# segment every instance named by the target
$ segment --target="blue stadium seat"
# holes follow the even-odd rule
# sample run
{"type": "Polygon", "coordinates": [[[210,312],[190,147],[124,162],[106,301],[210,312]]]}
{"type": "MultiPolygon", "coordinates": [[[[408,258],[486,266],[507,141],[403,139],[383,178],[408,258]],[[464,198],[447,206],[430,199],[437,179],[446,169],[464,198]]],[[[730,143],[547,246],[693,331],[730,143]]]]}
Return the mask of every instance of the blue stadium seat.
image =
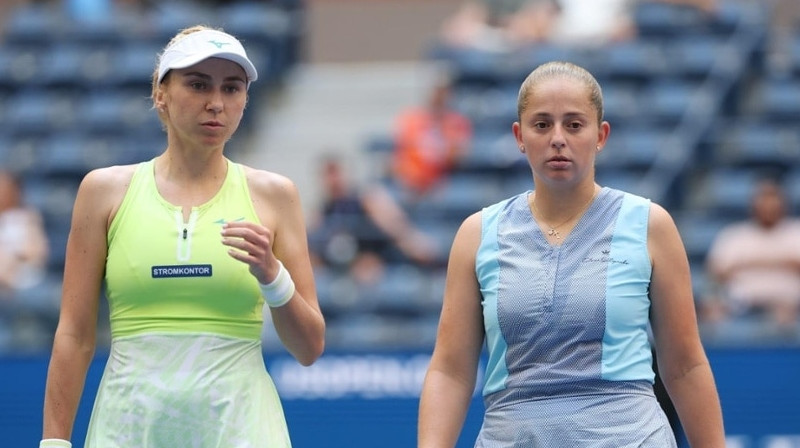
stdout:
{"type": "Polygon", "coordinates": [[[594,68],[598,76],[611,81],[629,81],[643,83],[667,71],[667,60],[660,45],[656,42],[643,39],[635,39],[611,44],[597,50],[596,58],[597,64],[594,68]]]}
{"type": "Polygon", "coordinates": [[[364,294],[364,300],[374,304],[374,312],[386,315],[413,317],[419,316],[423,311],[422,304],[427,303],[427,278],[419,268],[405,263],[390,263],[385,266],[383,276],[379,282],[372,286],[362,286],[362,294],[364,294]]]}
{"type": "Polygon", "coordinates": [[[654,77],[651,82],[640,91],[640,97],[642,112],[646,110],[646,114],[656,123],[667,125],[674,125],[681,121],[689,109],[695,101],[700,101],[702,105],[710,107],[714,106],[713,93],[703,89],[701,83],[673,78],[669,79],[654,77]]]}
{"type": "Polygon", "coordinates": [[[792,35],[788,42],[789,47],[788,49],[789,63],[792,75],[796,77],[800,77],[800,29],[792,35]]]}
{"type": "Polygon", "coordinates": [[[168,42],[161,43],[149,40],[134,40],[120,45],[113,57],[111,62],[113,71],[113,78],[110,80],[118,85],[125,86],[142,86],[144,90],[145,94],[149,94],[149,87],[155,67],[157,55],[162,51],[162,47],[168,42]]]}
{"type": "Polygon", "coordinates": [[[651,196],[647,187],[644,182],[645,180],[645,173],[640,170],[632,169],[626,169],[607,167],[599,167],[596,172],[596,180],[599,185],[618,189],[650,198],[651,196]]]}
{"type": "Polygon", "coordinates": [[[800,212],[800,164],[797,163],[792,166],[792,169],[787,174],[784,180],[784,186],[790,206],[790,213],[797,217],[797,213],[800,212]]]}
{"type": "Polygon", "coordinates": [[[6,169],[25,175],[30,172],[35,171],[38,167],[38,158],[37,149],[41,138],[30,136],[21,137],[17,136],[5,136],[3,142],[6,146],[0,153],[0,166],[6,169]]]}
{"type": "Polygon", "coordinates": [[[91,169],[112,164],[118,149],[109,140],[90,134],[75,131],[55,134],[41,142],[37,152],[40,159],[39,165],[41,174],[58,177],[82,177],[91,169]]]}
{"type": "Polygon", "coordinates": [[[327,317],[336,317],[346,313],[350,310],[356,309],[360,312],[370,313],[374,304],[362,303],[362,298],[355,282],[346,272],[320,265],[314,267],[314,274],[320,307],[323,313],[327,317]]]}
{"type": "Polygon", "coordinates": [[[218,19],[226,31],[230,32],[240,38],[248,49],[248,55],[253,61],[260,73],[264,73],[264,79],[273,79],[283,73],[291,63],[292,41],[296,33],[300,32],[300,24],[296,23],[296,16],[291,14],[284,9],[269,2],[241,1],[227,5],[220,11],[218,19]]]}
{"type": "Polygon", "coordinates": [[[491,174],[453,173],[435,188],[418,201],[413,210],[413,214],[421,219],[437,217],[447,220],[461,220],[470,214],[503,198],[504,193],[502,176],[491,174]]]}
{"type": "Polygon", "coordinates": [[[519,89],[519,85],[503,85],[501,86],[478,87],[472,86],[456,86],[453,90],[451,102],[453,108],[466,116],[471,122],[475,132],[485,131],[490,132],[495,131],[510,132],[511,124],[517,120],[517,101],[519,89]]]}
{"type": "Polygon", "coordinates": [[[107,91],[103,90],[88,94],[83,103],[81,120],[84,128],[93,132],[122,134],[133,132],[139,134],[143,132],[160,132],[160,124],[156,111],[151,109],[152,101],[147,97],[138,93],[122,90],[107,91]]]}
{"type": "Polygon", "coordinates": [[[14,76],[13,64],[17,52],[7,46],[0,45],[0,94],[5,95],[11,92],[18,87],[18,83],[15,81],[14,76]]]}
{"type": "Polygon", "coordinates": [[[41,56],[42,61],[35,77],[35,83],[51,88],[59,88],[72,89],[90,87],[87,80],[94,73],[108,75],[110,67],[101,65],[97,59],[93,60],[90,66],[89,61],[90,49],[82,45],[70,42],[54,42],[41,56]]]}
{"type": "Polygon", "coordinates": [[[514,137],[511,131],[510,123],[506,129],[498,129],[494,131],[479,131],[474,133],[473,138],[467,152],[459,165],[459,169],[477,172],[505,171],[520,165],[528,166],[525,158],[519,151],[514,137]]]}
{"type": "MultiPolygon", "coordinates": [[[[148,24],[152,32],[152,42],[157,42],[163,47],[174,37],[179,30],[191,26],[202,23],[212,26],[220,26],[218,15],[214,9],[203,5],[197,2],[190,2],[170,1],[170,2],[159,2],[158,14],[151,15],[148,19],[148,24]]],[[[155,56],[156,52],[150,55],[155,56]]]]}
{"type": "Polygon", "coordinates": [[[748,216],[752,193],[760,175],[758,171],[746,168],[717,168],[709,171],[703,179],[702,184],[696,196],[703,208],[724,218],[731,219],[738,219],[748,216]]]}
{"type": "MultiPolygon", "coordinates": [[[[664,71],[670,75],[690,80],[705,80],[711,73],[717,60],[723,52],[729,52],[729,58],[736,54],[735,49],[730,48],[727,38],[715,35],[688,35],[671,39],[665,49],[665,61],[669,67],[664,71]]],[[[734,65],[728,68],[735,68],[734,65]]]]}
{"type": "Polygon", "coordinates": [[[688,35],[706,35],[713,34],[723,36],[730,36],[743,23],[754,23],[759,24],[764,22],[764,7],[754,2],[718,2],[718,7],[716,12],[710,15],[692,6],[675,4],[654,0],[637,2],[634,12],[634,19],[638,27],[640,35],[647,37],[669,38],[688,35]]]}
{"type": "Polygon", "coordinates": [[[446,62],[453,67],[455,84],[466,85],[488,86],[497,85],[505,81],[508,75],[499,68],[502,66],[502,56],[494,52],[477,49],[464,48],[466,49],[442,48],[436,57],[446,62]]]}
{"type": "Polygon", "coordinates": [[[759,86],[752,90],[752,94],[753,102],[752,107],[755,113],[760,114],[764,119],[796,124],[798,116],[800,118],[800,78],[794,79],[767,78],[762,80],[759,86]]]}
{"type": "Polygon", "coordinates": [[[422,349],[429,349],[435,342],[438,320],[438,316],[430,316],[410,318],[391,316],[384,316],[372,313],[359,313],[355,314],[344,315],[326,323],[326,342],[328,346],[344,348],[355,351],[364,350],[422,349]]]}
{"type": "Polygon", "coordinates": [[[672,144],[673,134],[672,128],[641,125],[643,126],[627,126],[615,130],[613,126],[606,147],[598,154],[596,162],[597,169],[611,168],[641,170],[649,168],[661,154],[667,151],[674,151],[672,144]]]}
{"type": "Polygon", "coordinates": [[[696,211],[694,212],[676,212],[674,217],[676,225],[681,235],[686,252],[691,264],[696,267],[703,266],[708,251],[714,239],[721,229],[733,221],[733,218],[724,216],[717,215],[710,211],[696,211]]]}
{"type": "Polygon", "coordinates": [[[3,45],[0,55],[0,79],[4,89],[12,92],[19,89],[34,87],[39,81],[38,76],[40,75],[42,59],[44,52],[43,47],[38,47],[20,44],[18,45],[3,45]]]}
{"type": "Polygon", "coordinates": [[[509,197],[514,196],[534,189],[535,186],[533,180],[532,174],[526,162],[526,170],[519,170],[509,173],[505,176],[502,185],[503,197],[509,197]]]}
{"type": "Polygon", "coordinates": [[[78,115],[76,111],[76,97],[73,93],[32,88],[20,90],[8,98],[7,105],[15,113],[5,116],[5,124],[16,135],[46,135],[53,132],[58,132],[67,128],[74,124],[78,115]]]}
{"type": "Polygon", "coordinates": [[[80,180],[78,177],[56,177],[37,172],[29,174],[23,178],[24,201],[42,212],[46,231],[49,241],[49,251],[48,270],[56,274],[61,274],[63,266],[72,213],[72,209],[80,180]]]}
{"type": "Polygon", "coordinates": [[[746,167],[758,169],[769,169],[779,172],[800,164],[800,128],[792,124],[783,124],[762,120],[736,120],[725,126],[717,126],[714,139],[713,150],[714,161],[720,165],[738,167],[746,167]]]}
{"type": "Polygon", "coordinates": [[[638,93],[638,89],[634,83],[628,83],[617,80],[610,80],[603,85],[604,119],[608,121],[612,126],[612,133],[619,126],[623,126],[632,122],[640,121],[647,116],[640,108],[638,93]]]}
{"type": "Polygon", "coordinates": [[[3,31],[5,45],[24,45],[47,46],[53,41],[54,36],[61,32],[65,22],[63,17],[58,10],[43,2],[26,2],[11,10],[9,17],[5,19],[3,31]]]}

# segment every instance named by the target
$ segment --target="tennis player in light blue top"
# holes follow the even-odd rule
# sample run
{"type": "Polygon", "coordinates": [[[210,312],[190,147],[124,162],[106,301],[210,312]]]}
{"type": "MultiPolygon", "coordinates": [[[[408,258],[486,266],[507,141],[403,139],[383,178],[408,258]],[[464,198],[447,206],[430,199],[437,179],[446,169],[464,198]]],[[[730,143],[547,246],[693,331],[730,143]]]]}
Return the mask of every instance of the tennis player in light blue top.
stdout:
{"type": "Polygon", "coordinates": [[[100,293],[103,284],[110,308],[111,348],[94,405],[85,443],[86,448],[289,448],[291,441],[278,394],[264,364],[260,337],[266,303],[278,334],[288,351],[304,366],[313,363],[323,352],[325,324],[318,304],[298,191],[292,181],[279,174],[234,163],[224,155],[225,145],[239,127],[252,83],[258,75],[239,40],[221,30],[196,25],[179,32],[160,55],[153,77],[152,101],[166,132],[166,148],[159,156],[138,164],[100,168],[87,173],[78,190],[67,247],[60,318],[55,337],[45,392],[43,433],[40,448],[68,447],[89,363],[94,355],[100,293]]]}
{"type": "Polygon", "coordinates": [[[572,63],[551,62],[534,69],[521,86],[518,103],[519,121],[512,124],[513,134],[532,171],[535,188],[489,206],[467,218],[458,231],[451,250],[437,342],[423,388],[419,414],[419,448],[452,448],[458,439],[476,382],[477,365],[485,345],[489,354],[483,390],[486,411],[475,446],[485,448],[676,447],[676,439],[654,393],[650,332],[655,343],[661,374],[692,448],[723,448],[725,444],[721,410],[711,370],[698,335],[688,263],[678,230],[667,210],[647,199],[595,183],[594,159],[606,144],[611,126],[603,119],[602,90],[593,75],[572,63]]]}

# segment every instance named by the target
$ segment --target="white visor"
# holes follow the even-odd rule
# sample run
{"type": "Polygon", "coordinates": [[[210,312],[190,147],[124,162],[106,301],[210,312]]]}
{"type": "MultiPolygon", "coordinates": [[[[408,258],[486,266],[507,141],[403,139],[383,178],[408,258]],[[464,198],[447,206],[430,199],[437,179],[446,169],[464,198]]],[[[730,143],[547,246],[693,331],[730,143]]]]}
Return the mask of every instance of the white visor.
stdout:
{"type": "Polygon", "coordinates": [[[185,35],[176,42],[165,49],[160,58],[158,70],[158,83],[161,83],[167,72],[172,69],[181,69],[189,67],[211,57],[222,58],[239,64],[246,72],[248,88],[251,81],[257,80],[258,76],[256,68],[247,56],[245,50],[239,41],[229,34],[215,30],[202,30],[185,35]]]}

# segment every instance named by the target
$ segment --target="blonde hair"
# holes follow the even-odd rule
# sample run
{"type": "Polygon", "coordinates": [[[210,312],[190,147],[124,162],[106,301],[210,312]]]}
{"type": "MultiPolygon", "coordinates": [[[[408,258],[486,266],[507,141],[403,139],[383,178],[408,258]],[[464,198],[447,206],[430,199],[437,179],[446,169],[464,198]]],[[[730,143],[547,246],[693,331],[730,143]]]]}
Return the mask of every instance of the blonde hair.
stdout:
{"type": "Polygon", "coordinates": [[[560,61],[553,61],[542,64],[532,71],[523,82],[520,88],[518,99],[518,121],[530,104],[528,104],[530,94],[534,89],[538,85],[545,81],[556,79],[568,79],[576,81],[585,87],[589,93],[589,98],[597,114],[598,120],[598,124],[602,123],[603,117],[603,101],[602,90],[599,84],[593,75],[585,69],[573,63],[560,61]]]}

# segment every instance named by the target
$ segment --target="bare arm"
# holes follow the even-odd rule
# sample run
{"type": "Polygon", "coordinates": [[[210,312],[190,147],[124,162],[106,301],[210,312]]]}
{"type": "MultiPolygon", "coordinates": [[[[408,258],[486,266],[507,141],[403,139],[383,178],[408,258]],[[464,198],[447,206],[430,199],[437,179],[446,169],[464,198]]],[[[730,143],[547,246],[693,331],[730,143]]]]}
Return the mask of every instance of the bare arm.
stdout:
{"type": "Polygon", "coordinates": [[[43,438],[53,438],[70,439],[89,364],[94,354],[100,290],[104,272],[107,250],[106,235],[111,212],[123,194],[132,171],[122,167],[115,167],[90,172],[81,183],[73,209],[71,228],[67,244],[60,315],[55,335],[45,391],[43,426],[43,438]]]}
{"type": "Polygon", "coordinates": [[[484,338],[480,293],[475,272],[475,255],[479,243],[481,219],[479,214],[474,214],[464,222],[456,235],[450,255],[443,303],[436,344],[430,365],[424,381],[420,403],[418,429],[418,448],[449,448],[454,446],[461,431],[475,385],[480,354],[484,338]]]}
{"type": "Polygon", "coordinates": [[[287,178],[273,173],[250,169],[248,173],[248,180],[256,210],[262,223],[229,223],[223,233],[225,244],[242,250],[231,252],[231,256],[250,265],[250,270],[261,284],[268,284],[276,278],[279,270],[279,259],[290,273],[296,287],[294,295],[285,305],[270,309],[277,334],[288,351],[303,365],[310,365],[321,355],[324,349],[325,322],[319,307],[308,248],[306,229],[298,192],[295,185],[287,178]]]}
{"type": "Polygon", "coordinates": [[[675,406],[691,446],[695,448],[724,448],[725,441],[721,408],[711,368],[701,343],[697,326],[688,260],[677,229],[671,217],[662,207],[654,204],[651,209],[648,242],[653,264],[651,286],[652,320],[660,373],[666,388],[675,406]]]}
{"type": "Polygon", "coordinates": [[[374,224],[390,237],[394,243],[406,256],[420,263],[427,263],[433,261],[437,254],[437,242],[424,233],[411,222],[406,212],[390,193],[379,185],[372,185],[361,197],[363,207],[374,224]]]}

